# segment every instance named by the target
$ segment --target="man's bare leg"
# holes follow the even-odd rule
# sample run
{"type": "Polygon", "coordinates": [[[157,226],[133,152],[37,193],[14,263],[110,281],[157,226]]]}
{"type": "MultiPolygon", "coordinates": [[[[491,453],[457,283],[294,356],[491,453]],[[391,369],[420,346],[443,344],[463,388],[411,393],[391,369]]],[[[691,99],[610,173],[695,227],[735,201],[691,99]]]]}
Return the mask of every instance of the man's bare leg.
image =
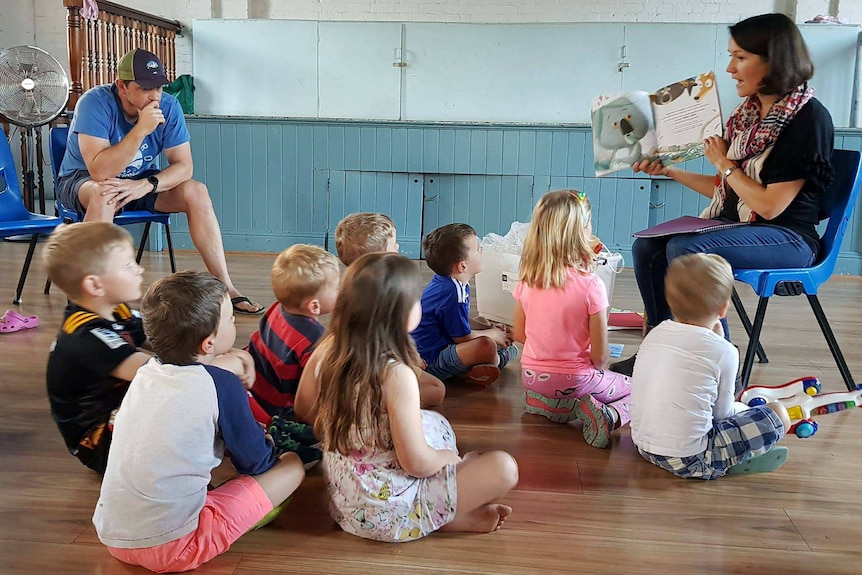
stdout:
{"type": "MultiPolygon", "coordinates": [[[[157,210],[169,213],[186,213],[188,220],[192,240],[201,255],[207,269],[226,284],[231,298],[243,296],[233,285],[227,268],[220,229],[206,186],[199,182],[191,180],[181,184],[174,189],[160,193],[157,198],[155,206],[157,210]]],[[[91,180],[83,183],[79,188],[78,199],[86,211],[83,221],[112,221],[116,211],[115,205],[107,203],[113,198],[109,195],[101,195],[104,190],[111,190],[109,186],[91,180]]],[[[254,303],[240,302],[235,306],[249,312],[253,312],[261,307],[254,303]]]]}
{"type": "MultiPolygon", "coordinates": [[[[155,207],[159,211],[173,213],[185,213],[188,219],[190,234],[193,242],[200,254],[208,271],[223,281],[227,285],[231,299],[242,296],[232,282],[227,267],[220,228],[206,187],[203,183],[193,180],[189,180],[172,189],[158,194],[155,207]]],[[[235,306],[249,312],[254,312],[260,308],[259,304],[243,302],[235,306]]]]}
{"type": "MultiPolygon", "coordinates": [[[[103,196],[102,192],[108,189],[105,185],[90,180],[82,183],[78,192],[78,200],[85,209],[84,222],[112,222],[116,209],[113,204],[109,204],[110,196],[103,196]]],[[[71,205],[70,208],[74,209],[71,205]]]]}

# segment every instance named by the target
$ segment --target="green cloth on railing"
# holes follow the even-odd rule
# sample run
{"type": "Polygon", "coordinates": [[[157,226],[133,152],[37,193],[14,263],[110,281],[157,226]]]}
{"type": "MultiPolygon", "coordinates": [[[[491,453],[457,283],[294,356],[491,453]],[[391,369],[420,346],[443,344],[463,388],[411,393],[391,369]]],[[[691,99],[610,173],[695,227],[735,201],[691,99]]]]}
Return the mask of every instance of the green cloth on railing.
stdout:
{"type": "Polygon", "coordinates": [[[177,97],[183,111],[187,115],[194,114],[194,81],[191,75],[185,74],[180,76],[173,82],[164,87],[164,91],[177,97]]]}

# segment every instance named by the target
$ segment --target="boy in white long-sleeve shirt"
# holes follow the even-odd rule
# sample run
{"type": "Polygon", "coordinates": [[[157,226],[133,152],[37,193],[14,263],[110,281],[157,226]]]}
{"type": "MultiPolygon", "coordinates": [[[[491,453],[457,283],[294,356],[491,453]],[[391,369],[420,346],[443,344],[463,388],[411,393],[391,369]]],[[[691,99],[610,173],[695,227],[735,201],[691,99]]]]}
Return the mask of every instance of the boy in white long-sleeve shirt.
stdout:
{"type": "Polygon", "coordinates": [[[711,479],[730,473],[743,473],[775,470],[783,464],[787,456],[787,447],[775,447],[791,425],[786,409],[778,402],[752,408],[733,400],[739,358],[738,350],[724,338],[719,320],[727,314],[734,281],[731,267],[726,260],[714,254],[691,254],[674,259],[669,266],[665,282],[665,294],[675,319],[665,321],[650,332],[641,345],[633,375],[631,402],[631,437],[641,455],[650,462],[680,477],[711,479]]]}
{"type": "Polygon", "coordinates": [[[161,573],[192,570],[227,550],[230,545],[290,496],[304,478],[304,466],[295,452],[279,455],[253,417],[241,379],[234,373],[243,373],[242,365],[225,365],[231,361],[252,362],[243,352],[223,360],[218,368],[212,359],[232,348],[236,335],[232,306],[225,283],[205,272],[182,272],[159,280],[150,287],[141,304],[144,329],[157,356],[138,369],[115,420],[113,443],[93,520],[98,536],[116,559],[161,573]],[[229,450],[232,464],[241,475],[208,492],[212,469],[220,464],[225,449],[229,450]]]}

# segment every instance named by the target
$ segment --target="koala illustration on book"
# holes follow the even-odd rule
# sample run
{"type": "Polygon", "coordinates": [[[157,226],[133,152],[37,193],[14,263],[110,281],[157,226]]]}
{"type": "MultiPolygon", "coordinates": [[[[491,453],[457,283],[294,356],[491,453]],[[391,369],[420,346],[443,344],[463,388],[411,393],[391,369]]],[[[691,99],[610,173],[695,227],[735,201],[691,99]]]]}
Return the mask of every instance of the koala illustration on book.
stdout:
{"type": "Polygon", "coordinates": [[[644,112],[626,97],[621,97],[605,104],[592,112],[593,139],[598,145],[595,149],[595,163],[597,170],[611,170],[628,168],[642,157],[642,149],[640,141],[648,134],[650,123],[644,112]]]}

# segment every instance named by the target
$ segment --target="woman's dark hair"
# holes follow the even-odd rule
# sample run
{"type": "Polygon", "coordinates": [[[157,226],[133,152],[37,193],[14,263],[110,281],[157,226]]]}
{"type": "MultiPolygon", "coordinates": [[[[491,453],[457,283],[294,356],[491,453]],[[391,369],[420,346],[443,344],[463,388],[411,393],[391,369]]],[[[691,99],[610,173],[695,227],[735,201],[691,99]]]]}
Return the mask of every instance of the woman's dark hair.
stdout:
{"type": "Polygon", "coordinates": [[[769,69],[759,88],[760,92],[767,95],[783,95],[811,79],[814,74],[814,67],[804,40],[799,30],[793,21],[783,14],[771,13],[751,17],[729,27],[732,38],[741,49],[759,56],[769,65],[769,69]]]}

